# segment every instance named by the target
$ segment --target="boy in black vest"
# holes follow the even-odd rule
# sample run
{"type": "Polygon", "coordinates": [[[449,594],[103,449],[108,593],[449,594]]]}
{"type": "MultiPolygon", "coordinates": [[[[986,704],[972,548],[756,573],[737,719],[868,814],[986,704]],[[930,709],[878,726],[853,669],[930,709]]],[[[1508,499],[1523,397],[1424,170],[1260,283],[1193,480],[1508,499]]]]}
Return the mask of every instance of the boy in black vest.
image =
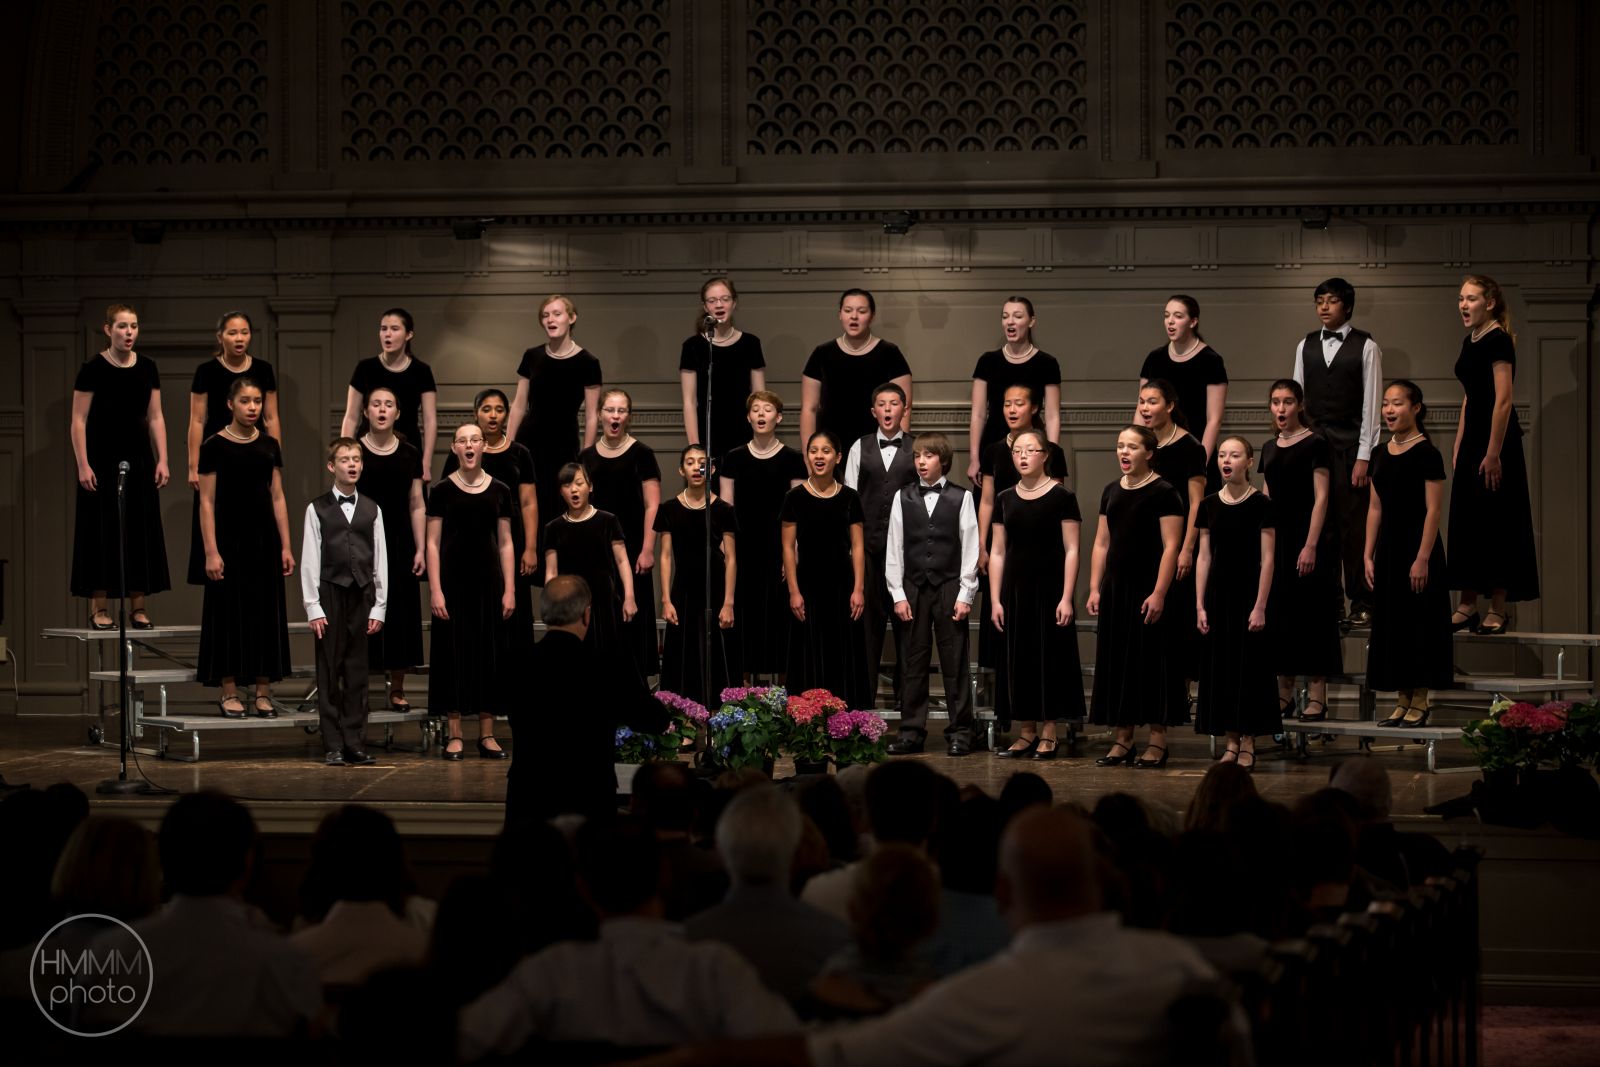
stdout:
{"type": "Polygon", "coordinates": [[[1355,289],[1343,278],[1326,279],[1315,290],[1316,311],[1323,327],[1308,334],[1296,349],[1294,377],[1304,388],[1306,415],[1331,447],[1330,511],[1339,533],[1345,596],[1350,600],[1349,626],[1370,625],[1372,593],[1365,580],[1363,561],[1369,493],[1368,472],[1371,453],[1378,442],[1383,381],[1380,349],[1370,334],[1349,325],[1356,298],[1355,289]]]}
{"type": "Polygon", "coordinates": [[[917,477],[910,453],[911,438],[901,429],[906,403],[905,390],[891,381],[874,389],[872,408],[878,427],[849,446],[843,482],[858,493],[864,514],[864,535],[867,579],[862,620],[866,638],[866,659],[872,690],[876,694],[886,621],[892,630],[895,649],[894,686],[897,702],[900,690],[903,624],[892,612],[886,586],[882,583],[892,502],[901,489],[914,483],[917,477]]]}
{"type": "Polygon", "coordinates": [[[950,757],[970,753],[974,723],[973,699],[968,679],[968,617],[978,589],[979,538],[976,511],[971,492],[946,480],[954,455],[946,435],[931,431],[917,436],[912,451],[918,481],[896,494],[888,531],[885,582],[896,618],[908,627],[905,634],[900,733],[888,749],[893,755],[922,752],[927,729],[931,646],[937,641],[949,715],[945,736],[950,757]]]}
{"type": "Polygon", "coordinates": [[[352,438],[338,437],[328,446],[328,468],[335,478],[332,490],[313,499],[306,508],[301,563],[301,586],[306,613],[315,639],[319,716],[327,766],[361,765],[376,761],[364,751],[364,732],[368,715],[368,636],[382,629],[386,608],[385,580],[387,561],[382,515],[376,503],[356,490],[363,466],[361,446],[352,438]]]}

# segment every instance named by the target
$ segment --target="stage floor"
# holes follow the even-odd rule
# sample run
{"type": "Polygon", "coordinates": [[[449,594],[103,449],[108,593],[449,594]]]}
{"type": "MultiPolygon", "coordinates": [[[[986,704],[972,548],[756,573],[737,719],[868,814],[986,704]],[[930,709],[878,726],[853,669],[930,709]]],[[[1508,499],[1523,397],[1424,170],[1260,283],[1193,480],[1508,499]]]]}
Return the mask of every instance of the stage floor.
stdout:
{"type": "MultiPolygon", "coordinates": [[[[209,787],[240,797],[256,808],[309,811],[348,801],[388,808],[412,826],[451,814],[457,830],[479,827],[478,832],[495,832],[508,762],[480,759],[471,745],[472,725],[468,724],[468,757],[455,763],[430,754],[372,749],[379,762],[365,767],[322,767],[320,741],[295,728],[242,729],[207,736],[201,763],[186,763],[143,755],[129,762],[129,777],[138,779],[140,767],[155,785],[183,793],[209,787]]],[[[1009,762],[984,751],[962,758],[946,757],[935,733],[926,755],[916,756],[963,785],[972,783],[995,795],[1013,773],[1025,770],[1041,775],[1053,788],[1056,798],[1092,806],[1101,795],[1121,791],[1156,800],[1181,810],[1187,806],[1199,780],[1211,763],[1208,739],[1174,729],[1171,760],[1164,770],[1096,767],[1093,760],[1110,746],[1106,740],[1083,741],[1079,756],[1047,761],[1009,762]]],[[[1305,761],[1282,752],[1263,737],[1255,781],[1263,797],[1287,804],[1324,786],[1337,761],[1351,757],[1378,760],[1391,774],[1395,816],[1434,822],[1421,809],[1467,792],[1475,774],[1427,774],[1422,747],[1360,754],[1354,737],[1312,743],[1305,761]]],[[[118,772],[116,749],[83,745],[88,719],[9,717],[0,720],[0,772],[9,783],[42,786],[65,781],[81,786],[100,805],[134,804],[147,810],[152,798],[94,797],[94,785],[118,772]]],[[[1441,762],[1447,766],[1471,762],[1461,745],[1441,745],[1441,762]]],[[[547,745],[531,754],[535,763],[561,759],[559,745],[547,745]]],[[[419,733],[413,726],[396,729],[399,742],[415,742],[419,733]]],[[[777,776],[793,773],[787,760],[778,762],[777,776]]],[[[118,725],[114,715],[107,719],[108,734],[115,738],[118,725]]]]}

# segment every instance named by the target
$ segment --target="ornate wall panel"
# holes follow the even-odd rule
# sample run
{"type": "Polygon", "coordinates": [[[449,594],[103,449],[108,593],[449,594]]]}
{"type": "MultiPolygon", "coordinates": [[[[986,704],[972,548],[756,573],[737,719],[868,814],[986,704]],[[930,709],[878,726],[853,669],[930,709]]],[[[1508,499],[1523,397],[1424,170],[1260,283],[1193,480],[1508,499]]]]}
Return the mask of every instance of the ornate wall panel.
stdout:
{"type": "Polygon", "coordinates": [[[1091,118],[1086,94],[1088,31],[1082,3],[1044,1],[1015,3],[937,3],[884,0],[875,3],[799,0],[748,0],[746,81],[747,156],[918,154],[1086,151],[1091,118]]]}
{"type": "Polygon", "coordinates": [[[1516,0],[1229,0],[1168,0],[1164,28],[1165,146],[1167,150],[1512,146],[1520,144],[1521,58],[1516,0]]]}
{"type": "Polygon", "coordinates": [[[343,0],[339,8],[341,158],[345,163],[560,159],[635,159],[671,155],[670,50],[666,0],[452,0],[448,2],[343,0]]]}
{"type": "Polygon", "coordinates": [[[192,3],[179,0],[148,0],[138,3],[104,2],[94,44],[90,122],[91,152],[101,163],[116,166],[182,166],[227,163],[262,164],[268,162],[268,114],[269,12],[267,3],[192,3]]]}

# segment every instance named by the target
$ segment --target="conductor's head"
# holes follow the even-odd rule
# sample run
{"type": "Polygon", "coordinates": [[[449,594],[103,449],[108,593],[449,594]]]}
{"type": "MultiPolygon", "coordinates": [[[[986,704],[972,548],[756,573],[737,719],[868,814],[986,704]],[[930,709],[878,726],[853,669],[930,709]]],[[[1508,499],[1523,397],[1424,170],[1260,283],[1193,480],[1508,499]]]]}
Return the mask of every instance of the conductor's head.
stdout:
{"type": "Polygon", "coordinates": [[[546,582],[543,588],[542,605],[542,615],[547,629],[567,631],[581,637],[585,636],[590,623],[591,592],[584,578],[574,575],[559,575],[546,582]]]}

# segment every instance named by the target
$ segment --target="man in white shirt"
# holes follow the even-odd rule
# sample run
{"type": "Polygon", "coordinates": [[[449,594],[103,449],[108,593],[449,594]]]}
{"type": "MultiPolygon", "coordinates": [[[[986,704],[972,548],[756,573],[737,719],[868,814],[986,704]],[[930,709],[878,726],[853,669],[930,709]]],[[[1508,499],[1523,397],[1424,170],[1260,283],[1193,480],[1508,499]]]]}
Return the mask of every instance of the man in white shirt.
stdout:
{"type": "MultiPolygon", "coordinates": [[[[937,817],[939,776],[922,761],[899,760],[875,766],[869,771],[864,790],[865,807],[874,844],[900,843],[926,850],[937,817]]],[[[849,904],[860,860],[840,868],[818,874],[807,881],[801,892],[800,901],[846,923],[850,921],[849,904]]]]}

